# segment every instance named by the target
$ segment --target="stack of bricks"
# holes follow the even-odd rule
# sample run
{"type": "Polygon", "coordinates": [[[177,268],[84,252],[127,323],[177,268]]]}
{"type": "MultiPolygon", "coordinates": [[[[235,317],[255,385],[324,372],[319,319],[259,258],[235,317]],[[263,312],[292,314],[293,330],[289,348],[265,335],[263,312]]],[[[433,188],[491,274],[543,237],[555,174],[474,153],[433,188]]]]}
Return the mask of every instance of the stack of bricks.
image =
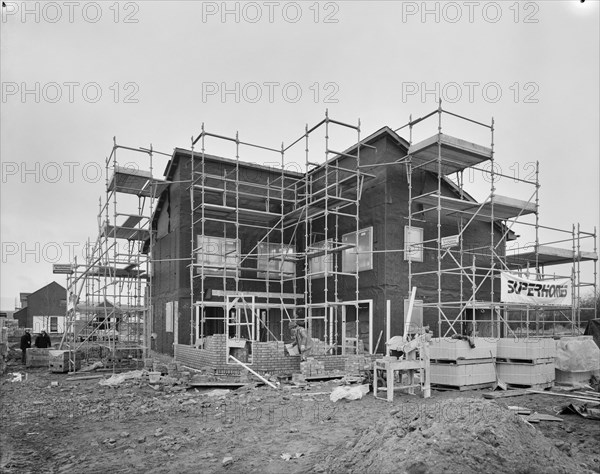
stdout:
{"type": "Polygon", "coordinates": [[[368,363],[367,358],[362,355],[352,355],[347,358],[345,366],[345,373],[353,375],[357,375],[369,367],[370,363],[370,358],[368,363]]]}
{"type": "Polygon", "coordinates": [[[79,351],[57,350],[48,350],[48,366],[51,372],[59,373],[63,373],[71,371],[78,371],[81,367],[82,353],[79,351]]]}
{"type": "Polygon", "coordinates": [[[304,377],[308,377],[320,375],[324,375],[326,373],[325,368],[325,363],[314,358],[309,357],[307,361],[301,363],[300,368],[301,372],[304,377]]]}
{"type": "Polygon", "coordinates": [[[31,368],[40,367],[49,367],[49,353],[50,349],[32,348],[28,348],[26,351],[26,367],[33,367],[31,368]]]}

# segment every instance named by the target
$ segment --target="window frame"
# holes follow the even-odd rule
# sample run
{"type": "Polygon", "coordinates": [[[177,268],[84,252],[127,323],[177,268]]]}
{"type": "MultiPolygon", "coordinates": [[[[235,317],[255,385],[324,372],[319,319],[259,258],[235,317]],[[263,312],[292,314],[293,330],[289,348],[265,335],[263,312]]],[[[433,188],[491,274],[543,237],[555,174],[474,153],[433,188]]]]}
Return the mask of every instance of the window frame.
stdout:
{"type": "Polygon", "coordinates": [[[418,227],[405,225],[404,228],[404,261],[420,262],[424,262],[424,230],[422,227],[418,227]],[[415,233],[420,235],[420,240],[416,241],[409,237],[415,233]],[[409,247],[413,247],[413,249],[409,250],[409,247]]]}
{"type": "MultiPolygon", "coordinates": [[[[324,278],[326,273],[333,273],[334,252],[324,254],[317,257],[313,257],[309,258],[308,266],[309,278],[324,278]],[[331,260],[326,262],[324,261],[326,257],[331,260]],[[318,269],[315,270],[315,265],[318,264],[318,269]],[[327,267],[324,266],[327,263],[327,267]]],[[[327,248],[332,250],[333,244],[333,239],[328,239],[312,244],[313,250],[323,250],[327,248]]]]}
{"type": "Polygon", "coordinates": [[[198,273],[203,265],[205,274],[220,276],[224,273],[228,276],[239,276],[241,261],[240,255],[241,243],[240,239],[220,237],[198,234],[197,237],[196,262],[198,266],[198,273]],[[209,252],[202,252],[205,245],[209,251],[212,244],[218,246],[219,253],[209,252]],[[227,245],[235,245],[235,250],[232,252],[228,252],[227,245]]]}
{"type": "Polygon", "coordinates": [[[48,333],[58,333],[58,316],[49,316],[48,329],[48,333]]]}
{"type": "Polygon", "coordinates": [[[356,246],[342,251],[342,271],[349,273],[358,273],[365,271],[373,270],[373,225],[359,230],[342,235],[342,244],[352,243],[356,246]],[[360,245],[360,241],[361,233],[367,233],[368,237],[368,243],[367,250],[361,250],[360,245]],[[368,254],[368,264],[361,267],[361,255],[365,254],[368,254]]]}
{"type": "Polygon", "coordinates": [[[267,274],[278,276],[296,276],[296,265],[295,261],[289,260],[285,260],[282,258],[275,258],[271,259],[274,255],[282,257],[282,255],[295,254],[295,249],[292,245],[288,245],[279,243],[274,243],[260,242],[257,247],[257,274],[258,278],[266,278],[267,274]]]}

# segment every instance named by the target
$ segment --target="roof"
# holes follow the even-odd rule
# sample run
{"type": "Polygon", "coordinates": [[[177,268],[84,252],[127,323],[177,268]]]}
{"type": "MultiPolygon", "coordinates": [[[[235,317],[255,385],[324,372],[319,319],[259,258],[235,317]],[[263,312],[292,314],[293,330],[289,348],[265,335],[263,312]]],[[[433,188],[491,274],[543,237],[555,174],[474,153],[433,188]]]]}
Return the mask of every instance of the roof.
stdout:
{"type": "Polygon", "coordinates": [[[65,294],[65,299],[67,290],[55,281],[52,281],[52,282],[44,286],[34,292],[29,294],[27,297],[28,298],[29,298],[34,295],[35,295],[40,292],[53,285],[55,285],[59,287],[65,294]]]}
{"type": "MultiPolygon", "coordinates": [[[[330,159],[329,163],[338,161],[346,155],[355,155],[361,147],[369,146],[385,137],[389,138],[397,145],[407,153],[410,148],[410,143],[399,135],[388,126],[384,126],[371,134],[330,159]]],[[[204,159],[215,162],[228,163],[232,165],[239,165],[245,168],[251,168],[272,173],[275,172],[273,168],[258,164],[235,160],[204,153],[204,159]]],[[[166,181],[171,181],[180,158],[192,156],[192,151],[180,148],[175,148],[171,159],[167,165],[164,173],[166,181]]],[[[446,176],[442,176],[443,181],[457,196],[461,196],[468,201],[478,203],[473,197],[463,190],[461,192],[457,185],[446,176]]],[[[162,192],[151,220],[154,222],[166,198],[166,193],[162,192]]],[[[302,178],[305,174],[287,170],[283,172],[288,176],[298,178],[302,178]]],[[[512,240],[516,237],[514,231],[509,231],[507,235],[508,240],[512,240]]],[[[461,140],[448,137],[448,138],[474,147],[475,145],[461,140]]],[[[498,223],[496,225],[501,226],[502,232],[506,231],[506,227],[502,224],[498,223]]],[[[194,155],[199,157],[200,153],[194,152],[194,155]]]]}
{"type": "MultiPolygon", "coordinates": [[[[204,153],[194,152],[194,157],[199,158],[203,156],[205,160],[214,162],[227,163],[234,166],[239,164],[239,166],[246,168],[250,168],[272,173],[278,172],[276,168],[269,166],[232,159],[204,153]]],[[[187,157],[191,158],[192,154],[191,150],[179,148],[175,148],[172,156],[165,169],[164,174],[167,181],[170,181],[181,157],[187,157]]],[[[301,178],[305,174],[288,170],[284,170],[284,174],[291,177],[301,178]]]]}

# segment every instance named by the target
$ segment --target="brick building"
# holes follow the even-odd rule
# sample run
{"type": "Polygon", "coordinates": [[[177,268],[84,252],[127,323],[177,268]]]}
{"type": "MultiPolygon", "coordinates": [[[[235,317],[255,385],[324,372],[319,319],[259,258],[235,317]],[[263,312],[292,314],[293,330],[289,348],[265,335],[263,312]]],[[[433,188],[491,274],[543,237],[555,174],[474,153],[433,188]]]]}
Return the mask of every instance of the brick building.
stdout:
{"type": "MultiPolygon", "coordinates": [[[[453,246],[459,245],[461,262],[486,262],[505,255],[505,242],[516,237],[502,222],[512,213],[485,215],[461,228],[461,221],[469,219],[468,209],[483,209],[451,176],[493,158],[492,149],[441,134],[413,145],[386,126],[342,152],[329,151],[325,162],[318,163],[309,158],[308,130],[306,136],[306,163],[303,169],[288,167],[283,159],[280,168],[253,164],[239,158],[239,140],[233,159],[176,148],[165,172],[168,188],[161,194],[152,222],[155,238],[152,244],[152,315],[153,348],[196,366],[227,364],[227,355],[242,349],[243,360],[265,370],[276,370],[272,361],[283,355],[283,343],[289,340],[288,321],[298,309],[318,347],[319,357],[382,353],[387,335],[401,334],[412,286],[418,286],[413,316],[417,325],[428,325],[436,335],[453,326],[441,319],[441,301],[499,301],[498,283],[483,270],[476,270],[477,288],[465,277],[441,276],[457,264],[444,256],[454,253],[453,246]],[[446,251],[441,242],[451,242],[446,251]]],[[[494,325],[493,310],[482,304],[475,317],[494,325]]],[[[536,209],[516,201],[506,205],[522,215],[536,209]]],[[[459,317],[464,309],[449,306],[443,310],[445,318],[459,317]]],[[[328,128],[334,122],[327,119],[320,124],[328,128]]],[[[289,371],[299,361],[287,361],[289,371]]],[[[197,141],[211,135],[203,133],[197,141]]]]}

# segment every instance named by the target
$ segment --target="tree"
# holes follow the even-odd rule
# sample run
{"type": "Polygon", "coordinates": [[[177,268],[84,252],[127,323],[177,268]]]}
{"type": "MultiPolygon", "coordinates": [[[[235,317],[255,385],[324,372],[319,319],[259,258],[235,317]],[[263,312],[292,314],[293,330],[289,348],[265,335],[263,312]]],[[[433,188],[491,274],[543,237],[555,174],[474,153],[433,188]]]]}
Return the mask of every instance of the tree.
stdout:
{"type": "Polygon", "coordinates": [[[596,318],[600,318],[600,292],[595,294],[591,294],[581,298],[581,313],[580,318],[582,326],[585,326],[589,320],[596,318]]]}

